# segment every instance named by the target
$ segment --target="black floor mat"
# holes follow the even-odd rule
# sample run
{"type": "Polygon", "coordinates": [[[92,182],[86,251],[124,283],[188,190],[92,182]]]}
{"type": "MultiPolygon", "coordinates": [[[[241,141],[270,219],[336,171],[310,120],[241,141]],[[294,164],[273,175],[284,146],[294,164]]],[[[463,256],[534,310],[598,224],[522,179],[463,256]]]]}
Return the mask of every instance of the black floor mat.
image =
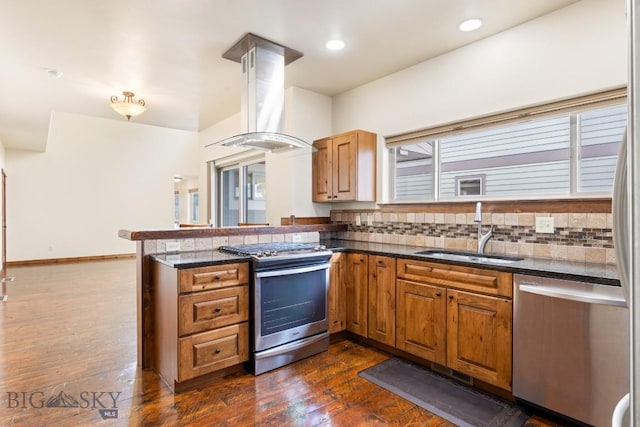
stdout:
{"type": "Polygon", "coordinates": [[[518,427],[523,425],[528,417],[519,407],[459,383],[419,366],[397,358],[391,358],[377,365],[359,372],[360,376],[461,427],[518,427]]]}

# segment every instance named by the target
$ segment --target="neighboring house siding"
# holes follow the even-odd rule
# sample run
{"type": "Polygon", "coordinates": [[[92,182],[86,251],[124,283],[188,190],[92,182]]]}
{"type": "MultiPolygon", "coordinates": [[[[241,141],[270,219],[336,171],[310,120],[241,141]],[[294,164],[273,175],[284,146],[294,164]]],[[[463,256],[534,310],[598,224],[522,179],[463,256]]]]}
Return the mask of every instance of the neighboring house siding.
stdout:
{"type": "Polygon", "coordinates": [[[462,173],[460,171],[441,174],[441,199],[455,198],[455,176],[473,175],[485,174],[485,195],[500,196],[530,194],[537,194],[564,193],[568,192],[569,161],[560,161],[525,165],[511,166],[488,169],[467,170],[462,173]]]}
{"type": "Polygon", "coordinates": [[[422,200],[431,198],[433,193],[432,159],[422,159],[400,162],[396,166],[396,199],[413,200],[422,200]]]}
{"type": "Polygon", "coordinates": [[[627,110],[626,105],[622,105],[583,113],[580,119],[580,142],[581,146],[580,167],[580,186],[579,190],[584,192],[611,191],[619,147],[627,124],[627,110]]]}

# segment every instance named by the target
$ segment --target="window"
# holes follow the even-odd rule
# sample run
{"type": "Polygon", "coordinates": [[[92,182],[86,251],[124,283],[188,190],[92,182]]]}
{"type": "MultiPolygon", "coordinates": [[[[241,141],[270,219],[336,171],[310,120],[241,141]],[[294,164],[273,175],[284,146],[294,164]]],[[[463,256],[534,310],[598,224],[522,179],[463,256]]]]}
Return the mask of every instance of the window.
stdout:
{"type": "Polygon", "coordinates": [[[532,121],[442,138],[440,142],[440,199],[450,199],[463,194],[456,194],[456,177],[462,174],[471,175],[485,174],[485,196],[511,196],[523,194],[565,194],[569,192],[570,121],[568,117],[532,121]]]}
{"type": "Polygon", "coordinates": [[[199,196],[198,189],[197,188],[193,189],[189,189],[189,198],[191,223],[197,223],[199,219],[199,196]]]}
{"type": "Polygon", "coordinates": [[[479,176],[468,176],[462,177],[460,176],[456,177],[456,196],[463,196],[484,195],[484,175],[479,176]]]}
{"type": "Polygon", "coordinates": [[[219,226],[235,226],[241,223],[266,223],[265,161],[232,165],[218,169],[219,183],[219,203],[220,211],[219,226]]]}
{"type": "Polygon", "coordinates": [[[179,225],[180,219],[180,194],[177,190],[174,193],[174,222],[179,225]]]}
{"type": "Polygon", "coordinates": [[[614,107],[606,108],[585,112],[580,115],[579,130],[580,139],[579,172],[579,191],[587,192],[604,191],[611,191],[619,147],[626,127],[627,115],[626,104],[614,107]]]}
{"type": "Polygon", "coordinates": [[[393,174],[395,193],[395,198],[399,200],[424,199],[433,199],[433,143],[428,141],[413,144],[400,146],[391,150],[392,163],[394,172],[393,174]]]}
{"type": "Polygon", "coordinates": [[[469,126],[470,130],[463,132],[457,130],[462,126],[450,125],[448,130],[434,138],[416,142],[415,134],[406,138],[407,142],[399,143],[392,140],[389,144],[390,179],[392,199],[398,201],[448,200],[470,196],[507,197],[538,197],[551,195],[610,194],[613,187],[613,179],[619,147],[627,122],[626,104],[621,104],[583,108],[560,115],[532,118],[526,114],[527,119],[514,120],[512,113],[502,126],[491,126],[492,120],[487,120],[486,126],[469,126]]]}

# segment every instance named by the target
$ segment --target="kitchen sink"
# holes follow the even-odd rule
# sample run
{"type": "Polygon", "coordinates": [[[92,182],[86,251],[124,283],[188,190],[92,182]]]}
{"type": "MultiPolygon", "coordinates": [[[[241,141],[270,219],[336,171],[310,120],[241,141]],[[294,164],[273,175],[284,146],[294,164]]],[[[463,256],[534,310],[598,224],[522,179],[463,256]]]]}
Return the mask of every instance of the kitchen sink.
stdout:
{"type": "Polygon", "coordinates": [[[522,258],[506,256],[488,255],[473,253],[458,252],[439,250],[425,250],[416,252],[413,254],[430,258],[457,261],[503,265],[510,264],[522,260],[522,258]]]}

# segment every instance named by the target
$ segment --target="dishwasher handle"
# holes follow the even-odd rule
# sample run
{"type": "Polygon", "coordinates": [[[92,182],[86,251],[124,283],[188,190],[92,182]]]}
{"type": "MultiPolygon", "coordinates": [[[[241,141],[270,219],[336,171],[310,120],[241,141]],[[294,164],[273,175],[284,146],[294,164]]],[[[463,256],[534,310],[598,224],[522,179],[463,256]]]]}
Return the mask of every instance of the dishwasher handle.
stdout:
{"type": "MultiPolygon", "coordinates": [[[[604,288],[597,291],[591,291],[596,287],[606,287],[606,285],[588,285],[582,287],[582,289],[569,286],[555,285],[545,285],[532,282],[519,282],[518,287],[519,291],[544,296],[574,301],[592,304],[599,304],[626,307],[627,303],[621,293],[615,292],[604,288]],[[583,288],[587,286],[591,289],[589,292],[583,288]]],[[[614,286],[613,290],[618,290],[614,286]]]]}

